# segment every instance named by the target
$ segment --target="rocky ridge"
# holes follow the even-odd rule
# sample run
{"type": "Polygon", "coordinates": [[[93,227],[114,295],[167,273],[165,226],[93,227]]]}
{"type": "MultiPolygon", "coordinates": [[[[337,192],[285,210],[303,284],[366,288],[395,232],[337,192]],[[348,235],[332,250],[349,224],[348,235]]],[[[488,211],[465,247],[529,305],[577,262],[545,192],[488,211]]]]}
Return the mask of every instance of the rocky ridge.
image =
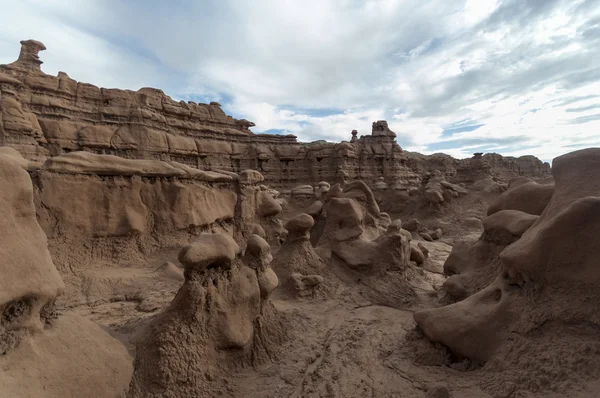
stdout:
{"type": "Polygon", "coordinates": [[[335,143],[320,141],[300,144],[293,135],[254,134],[250,129],[255,123],[226,115],[219,103],[200,104],[190,101],[175,101],[159,89],[142,88],[137,91],[102,88],[86,83],[76,81],[63,72],[53,77],[42,72],[39,52],[46,49],[42,43],[32,40],[21,41],[22,47],[18,60],[8,65],[0,65],[0,144],[15,148],[28,160],[38,162],[72,151],[84,151],[133,159],[173,161],[202,170],[223,170],[231,172],[253,169],[261,171],[268,186],[289,188],[301,184],[315,184],[320,181],[338,182],[359,179],[372,183],[380,181],[395,189],[403,189],[419,185],[428,172],[439,170],[449,181],[470,184],[484,178],[500,180],[521,175],[537,178],[549,176],[549,165],[531,156],[517,158],[503,157],[497,154],[477,154],[471,159],[460,160],[441,154],[426,156],[405,151],[395,141],[396,136],[385,121],[374,122],[371,134],[358,137],[358,132],[353,130],[350,141],[335,143]]]}

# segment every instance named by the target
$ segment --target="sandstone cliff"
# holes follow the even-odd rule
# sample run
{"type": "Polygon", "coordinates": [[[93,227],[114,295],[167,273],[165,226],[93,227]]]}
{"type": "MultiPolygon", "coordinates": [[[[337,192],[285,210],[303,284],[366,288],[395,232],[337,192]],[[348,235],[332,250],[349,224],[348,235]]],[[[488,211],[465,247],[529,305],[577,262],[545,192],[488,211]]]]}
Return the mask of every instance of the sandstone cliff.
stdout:
{"type": "Polygon", "coordinates": [[[299,143],[293,135],[254,134],[250,129],[255,123],[227,116],[218,103],[202,104],[173,100],[159,89],[143,88],[137,91],[103,88],[73,80],[64,71],[53,76],[43,73],[38,53],[46,47],[36,40],[21,41],[22,47],[18,60],[8,65],[0,65],[0,146],[7,145],[17,149],[27,160],[41,162],[51,157],[74,151],[86,151],[99,154],[108,154],[131,159],[174,161],[199,169],[237,172],[253,168],[264,174],[267,185],[277,187],[290,187],[300,184],[315,184],[320,181],[338,182],[359,179],[372,183],[381,178],[392,187],[403,188],[419,185],[424,173],[438,169],[448,177],[468,184],[488,175],[504,178],[519,175],[542,177],[549,174],[549,166],[532,157],[509,159],[496,154],[460,161],[445,155],[424,156],[403,151],[385,121],[374,122],[371,135],[357,137],[358,133],[353,130],[351,140],[335,144],[327,142],[299,143]]]}

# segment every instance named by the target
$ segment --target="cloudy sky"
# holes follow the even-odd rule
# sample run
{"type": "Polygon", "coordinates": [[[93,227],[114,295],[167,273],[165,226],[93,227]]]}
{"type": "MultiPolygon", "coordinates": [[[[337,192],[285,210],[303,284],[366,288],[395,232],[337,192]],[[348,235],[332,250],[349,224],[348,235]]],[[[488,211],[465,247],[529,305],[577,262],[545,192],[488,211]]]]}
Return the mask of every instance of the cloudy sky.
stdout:
{"type": "Polygon", "coordinates": [[[387,119],[401,147],[426,153],[444,152],[459,157],[468,157],[474,152],[496,152],[506,155],[534,154],[547,161],[558,155],[581,147],[600,146],[600,0],[169,0],[0,0],[0,64],[15,61],[23,38],[41,40],[49,49],[41,54],[45,73],[67,72],[72,78],[105,87],[136,89],[147,86],[162,88],[170,97],[200,102],[219,101],[230,115],[255,121],[254,132],[293,133],[302,141],[327,140],[332,141],[349,140],[352,128],[367,135],[374,120],[387,119]]]}

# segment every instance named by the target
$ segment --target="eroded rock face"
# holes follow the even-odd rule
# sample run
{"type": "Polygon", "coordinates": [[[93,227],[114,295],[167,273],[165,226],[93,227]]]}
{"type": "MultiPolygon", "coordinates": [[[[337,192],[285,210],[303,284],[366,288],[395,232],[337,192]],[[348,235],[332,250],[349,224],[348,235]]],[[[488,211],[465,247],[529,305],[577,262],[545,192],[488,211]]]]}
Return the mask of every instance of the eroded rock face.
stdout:
{"type": "MultiPolygon", "coordinates": [[[[568,366],[561,365],[562,379],[574,380],[587,377],[586,369],[597,369],[600,363],[599,351],[589,348],[597,344],[597,331],[600,326],[600,310],[596,302],[600,296],[598,260],[596,242],[600,229],[600,183],[597,176],[600,171],[600,149],[593,148],[575,152],[555,158],[552,169],[555,185],[552,197],[538,219],[523,234],[520,239],[506,247],[498,256],[502,271],[490,285],[461,302],[444,307],[415,313],[414,318],[427,337],[434,341],[444,343],[455,353],[486,364],[484,368],[497,372],[517,372],[524,369],[532,361],[536,362],[536,373],[528,376],[526,383],[542,386],[558,382],[554,380],[543,381],[544,376],[552,372],[556,364],[541,359],[547,356],[568,358],[568,366]]],[[[522,231],[529,222],[520,217],[514,222],[504,223],[505,229],[522,231]]]]}
{"type": "Polygon", "coordinates": [[[469,192],[464,188],[455,184],[452,184],[445,180],[444,175],[438,170],[434,170],[434,172],[429,175],[427,182],[424,188],[424,198],[430,205],[439,206],[444,202],[450,202],[452,199],[457,198],[462,195],[465,195],[469,192]]]}
{"type": "Polygon", "coordinates": [[[554,184],[540,184],[534,181],[526,182],[520,180],[514,182],[512,186],[497,199],[488,209],[488,216],[500,210],[519,210],[532,215],[540,215],[550,201],[553,194],[554,188],[554,184]]]}
{"type": "Polygon", "coordinates": [[[0,319],[0,366],[4,369],[0,373],[0,389],[13,397],[50,396],[86,396],[115,397],[123,393],[131,373],[130,358],[124,346],[95,324],[75,315],[62,316],[55,314],[53,304],[65,287],[48,251],[46,237],[36,220],[31,179],[19,161],[15,161],[14,157],[0,154],[0,255],[2,259],[0,267],[0,311],[3,315],[0,319]]]}
{"type": "MultiPolygon", "coordinates": [[[[339,185],[333,185],[325,198],[325,205],[316,223],[323,221],[323,227],[317,239],[312,240],[317,250],[323,257],[331,259],[337,274],[358,282],[368,289],[361,289],[361,294],[372,302],[399,308],[410,308],[421,305],[429,300],[428,295],[434,291],[423,270],[411,262],[411,256],[417,256],[411,246],[412,234],[403,228],[400,220],[391,221],[388,214],[381,212],[372,192],[363,182],[359,181],[348,184],[343,191],[339,185]]],[[[425,255],[417,243],[417,248],[424,260],[425,255]]]]}
{"type": "Polygon", "coordinates": [[[253,133],[248,129],[255,124],[244,119],[238,120],[226,115],[218,103],[201,104],[173,100],[159,89],[145,88],[135,91],[103,88],[73,80],[64,71],[53,77],[41,71],[38,53],[46,47],[40,42],[29,40],[22,42],[21,54],[16,62],[0,66],[0,142],[15,148],[29,160],[40,161],[68,152],[80,151],[116,155],[124,158],[173,161],[202,170],[220,170],[239,173],[243,170],[254,169],[264,176],[267,186],[291,188],[301,184],[316,185],[322,181],[341,183],[358,179],[384,186],[391,192],[418,186],[426,173],[438,169],[449,179],[456,177],[460,182],[472,180],[472,170],[485,170],[486,175],[492,173],[512,177],[519,175],[543,176],[548,174],[548,167],[534,158],[511,160],[495,155],[486,162],[478,160],[459,161],[450,157],[426,156],[404,152],[395,140],[395,134],[385,121],[374,121],[370,135],[349,134],[349,140],[336,144],[319,141],[305,144],[296,142],[296,137],[253,133]]]}
{"type": "Polygon", "coordinates": [[[158,250],[175,248],[206,229],[213,229],[229,233],[241,242],[249,233],[249,226],[257,217],[256,202],[252,201],[242,206],[242,190],[251,191],[253,199],[259,188],[255,185],[245,185],[243,189],[233,175],[196,169],[178,163],[152,160],[131,160],[109,155],[98,155],[85,152],[74,152],[50,158],[32,175],[36,186],[35,197],[40,224],[49,238],[50,250],[60,270],[80,270],[92,261],[129,261],[136,258],[143,262],[143,256],[158,250]]]}
{"type": "MultiPolygon", "coordinates": [[[[226,371],[252,362],[261,358],[268,358],[269,328],[275,320],[276,314],[267,298],[277,285],[277,278],[268,267],[271,260],[269,245],[261,238],[253,234],[248,243],[246,257],[247,265],[243,263],[241,249],[231,236],[220,234],[206,234],[180,251],[179,260],[185,267],[185,282],[169,307],[149,324],[138,341],[134,374],[130,386],[129,397],[157,397],[212,396],[227,389],[226,371]]],[[[284,334],[281,329],[274,334],[284,334]]]]}
{"type": "Polygon", "coordinates": [[[488,285],[499,275],[501,267],[499,255],[506,247],[515,242],[534,224],[538,216],[525,213],[518,210],[502,210],[485,218],[483,222],[484,231],[478,240],[474,242],[459,242],[455,244],[450,255],[444,264],[444,273],[449,276],[444,285],[445,292],[455,300],[463,299],[484,288],[488,285]]]}

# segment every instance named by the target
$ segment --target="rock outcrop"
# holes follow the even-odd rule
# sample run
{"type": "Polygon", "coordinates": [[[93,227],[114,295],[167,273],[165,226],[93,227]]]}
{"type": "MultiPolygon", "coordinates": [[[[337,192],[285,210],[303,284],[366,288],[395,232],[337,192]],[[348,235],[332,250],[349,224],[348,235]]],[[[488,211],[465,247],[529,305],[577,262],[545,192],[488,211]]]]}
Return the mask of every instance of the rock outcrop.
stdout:
{"type": "MultiPolygon", "coordinates": [[[[349,183],[344,190],[337,184],[332,186],[325,198],[323,210],[317,221],[322,223],[322,229],[312,229],[317,234],[313,242],[318,253],[323,257],[331,261],[338,276],[359,282],[367,289],[361,289],[362,294],[374,303],[401,308],[412,308],[420,305],[428,300],[428,294],[433,291],[431,284],[422,269],[411,262],[411,257],[416,261],[416,253],[411,244],[412,236],[410,232],[402,228],[402,223],[399,219],[392,222],[388,214],[380,210],[372,192],[362,180],[349,183]]],[[[417,243],[415,248],[419,249],[424,261],[425,255],[417,243]]]]}
{"type": "Polygon", "coordinates": [[[288,233],[287,238],[278,252],[272,266],[278,276],[284,290],[288,293],[294,296],[298,295],[300,296],[312,294],[317,287],[323,282],[323,277],[325,266],[324,262],[314,250],[310,242],[310,231],[314,224],[313,218],[306,213],[302,213],[291,219],[284,225],[288,233]]]}
{"type": "Polygon", "coordinates": [[[46,49],[42,43],[30,40],[23,42],[19,60],[7,65],[0,65],[0,144],[14,147],[30,161],[42,162],[54,156],[75,151],[84,151],[133,159],[173,161],[201,170],[220,170],[237,173],[247,169],[259,170],[268,186],[289,188],[303,184],[314,185],[321,181],[336,183],[361,179],[395,192],[418,186],[427,172],[439,169],[449,181],[472,183],[481,177],[492,175],[508,178],[520,175],[543,177],[548,175],[549,166],[532,157],[513,159],[491,154],[460,161],[445,155],[426,156],[405,152],[395,141],[395,134],[384,120],[373,122],[371,134],[358,137],[354,131],[350,140],[336,144],[319,141],[306,144],[297,142],[293,135],[254,134],[250,129],[254,123],[226,115],[218,103],[201,104],[174,100],[158,89],[144,88],[137,91],[100,88],[91,84],[75,81],[62,71],[56,76],[44,74],[38,52],[46,49]]]}
{"type": "Polygon", "coordinates": [[[444,283],[445,292],[454,300],[461,300],[481,290],[487,286],[499,275],[501,267],[499,255],[506,247],[515,242],[534,224],[538,217],[518,210],[501,210],[487,217],[483,220],[484,231],[478,240],[474,242],[459,241],[454,245],[451,252],[444,265],[444,273],[450,277],[444,283]]]}
{"type": "MultiPolygon", "coordinates": [[[[516,375],[527,371],[526,377],[514,377],[515,383],[524,383],[521,388],[545,389],[567,380],[571,383],[593,378],[600,365],[600,352],[597,347],[597,332],[600,327],[600,310],[597,303],[600,298],[598,259],[595,240],[600,233],[600,183],[597,176],[600,171],[600,149],[592,148],[570,153],[554,159],[552,171],[556,183],[551,199],[532,226],[526,230],[531,218],[497,216],[511,222],[493,223],[488,220],[488,231],[492,224],[503,224],[502,229],[518,233],[526,229],[522,236],[499,253],[500,270],[496,279],[486,287],[464,300],[448,306],[415,313],[413,318],[429,339],[444,344],[455,354],[485,364],[484,369],[496,375],[500,372],[516,375]],[[563,358],[559,363],[549,358],[563,358]]],[[[493,385],[498,379],[495,375],[490,383],[491,388],[502,388],[493,385]]]]}
{"type": "Polygon", "coordinates": [[[261,238],[253,234],[248,244],[246,259],[249,265],[243,264],[240,246],[229,236],[222,234],[208,234],[200,236],[197,241],[183,248],[179,254],[179,259],[185,268],[185,282],[168,308],[154,318],[144,331],[138,342],[134,373],[130,384],[129,397],[167,397],[228,395],[228,373],[236,368],[270,359],[270,343],[275,344],[284,334],[284,330],[277,327],[277,315],[268,298],[277,285],[277,278],[268,266],[271,260],[269,245],[261,238]]]}
{"type": "MultiPolygon", "coordinates": [[[[0,390],[12,397],[77,396],[115,397],[123,394],[131,374],[131,359],[125,347],[97,325],[79,316],[57,314],[53,304],[66,287],[53,263],[47,247],[46,236],[38,224],[33,199],[33,188],[30,177],[19,162],[12,157],[0,154],[0,275],[0,310],[2,314],[0,321],[0,390]]],[[[23,60],[35,61],[27,54],[23,54],[23,60]]]]}
{"type": "Polygon", "coordinates": [[[49,239],[50,251],[60,271],[77,271],[92,263],[105,261],[120,262],[144,261],[145,256],[162,251],[171,250],[207,231],[226,233],[234,237],[242,246],[257,225],[274,243],[285,238],[283,227],[277,215],[281,207],[268,192],[261,188],[262,175],[254,170],[232,173],[199,170],[176,162],[152,160],[133,160],[110,155],[99,155],[87,152],[72,152],[50,158],[32,173],[35,188],[35,199],[39,222],[49,239]]]}

